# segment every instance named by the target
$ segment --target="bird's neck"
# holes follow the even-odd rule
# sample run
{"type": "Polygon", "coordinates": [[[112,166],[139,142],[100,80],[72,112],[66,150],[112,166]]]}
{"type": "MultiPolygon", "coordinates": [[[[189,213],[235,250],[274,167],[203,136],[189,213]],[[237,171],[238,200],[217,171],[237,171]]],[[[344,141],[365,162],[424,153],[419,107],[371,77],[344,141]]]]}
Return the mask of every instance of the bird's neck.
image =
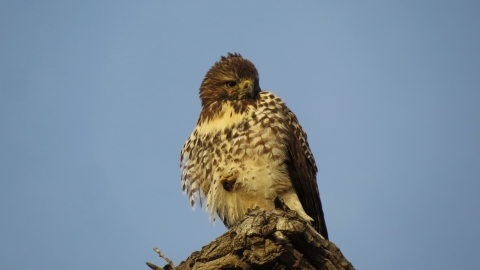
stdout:
{"type": "Polygon", "coordinates": [[[214,130],[223,130],[227,128],[231,128],[236,125],[241,124],[244,119],[247,115],[249,111],[255,107],[255,100],[246,100],[226,101],[219,103],[212,103],[208,105],[203,106],[200,116],[197,123],[200,133],[208,133],[214,130]]]}

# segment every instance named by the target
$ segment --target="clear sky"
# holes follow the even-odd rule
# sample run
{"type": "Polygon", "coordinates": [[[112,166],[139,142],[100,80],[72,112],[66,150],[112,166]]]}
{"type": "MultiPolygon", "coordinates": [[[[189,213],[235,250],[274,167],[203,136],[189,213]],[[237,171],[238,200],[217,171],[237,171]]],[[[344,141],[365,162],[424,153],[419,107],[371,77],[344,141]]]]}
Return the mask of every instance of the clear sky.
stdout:
{"type": "Polygon", "coordinates": [[[193,212],[180,188],[179,152],[195,125],[200,109],[198,89],[207,70],[226,52],[238,52],[253,62],[259,71],[261,88],[280,95],[295,113],[306,131],[319,168],[318,181],[330,237],[357,269],[474,269],[480,265],[480,69],[480,5],[477,1],[262,1],[1,1],[0,7],[0,264],[2,269],[148,269],[144,262],[166,264],[151,249],[158,246],[176,264],[226,231],[222,223],[210,224],[206,213],[198,208],[193,212]]]}

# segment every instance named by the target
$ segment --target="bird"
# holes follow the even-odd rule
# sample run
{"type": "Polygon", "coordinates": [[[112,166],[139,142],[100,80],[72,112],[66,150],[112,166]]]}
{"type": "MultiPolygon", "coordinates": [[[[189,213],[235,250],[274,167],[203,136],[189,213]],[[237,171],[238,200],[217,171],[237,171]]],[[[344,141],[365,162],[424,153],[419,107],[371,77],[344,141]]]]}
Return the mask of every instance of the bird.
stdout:
{"type": "Polygon", "coordinates": [[[191,206],[194,210],[197,201],[209,214],[210,220],[215,222],[217,214],[227,228],[230,228],[246,214],[248,210],[258,207],[268,210],[275,209],[275,199],[280,198],[288,208],[295,211],[326,239],[329,239],[316,178],[317,167],[307,140],[307,135],[294,114],[280,97],[270,91],[262,91],[259,84],[259,74],[254,64],[239,53],[228,53],[213,65],[206,74],[200,86],[199,93],[202,108],[196,126],[182,148],[180,158],[181,182],[182,192],[188,195],[191,206]]]}

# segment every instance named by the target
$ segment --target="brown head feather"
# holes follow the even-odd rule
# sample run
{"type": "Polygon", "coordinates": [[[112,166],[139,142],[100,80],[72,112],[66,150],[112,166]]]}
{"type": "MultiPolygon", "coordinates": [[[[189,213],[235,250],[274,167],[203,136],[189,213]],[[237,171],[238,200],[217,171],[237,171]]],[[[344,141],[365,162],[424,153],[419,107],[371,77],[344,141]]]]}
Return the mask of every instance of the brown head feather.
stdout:
{"type": "Polygon", "coordinates": [[[258,92],[260,92],[259,79],[258,73],[253,63],[248,60],[243,58],[239,53],[228,53],[228,56],[222,56],[220,60],[213,65],[207,73],[201,85],[199,93],[203,109],[209,108],[209,110],[215,110],[215,108],[221,108],[221,103],[230,100],[239,100],[238,96],[229,94],[227,83],[230,82],[234,82],[238,84],[246,79],[251,80],[254,84],[254,95],[243,99],[252,98],[258,98],[258,92]],[[219,105],[214,105],[215,102],[219,105]]]}

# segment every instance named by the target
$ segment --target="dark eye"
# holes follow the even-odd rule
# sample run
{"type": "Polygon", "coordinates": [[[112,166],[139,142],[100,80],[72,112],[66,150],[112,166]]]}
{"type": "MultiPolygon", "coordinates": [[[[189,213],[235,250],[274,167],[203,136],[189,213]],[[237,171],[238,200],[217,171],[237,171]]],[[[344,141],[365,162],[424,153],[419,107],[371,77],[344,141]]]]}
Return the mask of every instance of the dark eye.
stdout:
{"type": "Polygon", "coordinates": [[[238,84],[234,81],[229,81],[224,84],[228,87],[234,87],[238,84]]]}

